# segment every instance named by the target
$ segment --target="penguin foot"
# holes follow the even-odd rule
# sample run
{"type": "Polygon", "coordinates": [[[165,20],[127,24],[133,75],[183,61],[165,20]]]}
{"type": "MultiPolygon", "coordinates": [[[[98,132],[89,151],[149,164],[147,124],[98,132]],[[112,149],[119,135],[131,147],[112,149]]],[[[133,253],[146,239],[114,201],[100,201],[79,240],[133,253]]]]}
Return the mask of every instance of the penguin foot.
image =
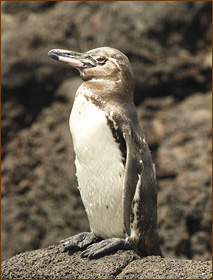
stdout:
{"type": "Polygon", "coordinates": [[[86,248],[81,254],[81,257],[87,257],[90,259],[105,255],[106,254],[114,250],[122,249],[125,250],[129,250],[133,249],[133,247],[132,243],[124,239],[118,238],[109,238],[111,239],[106,239],[99,242],[91,245],[86,248]]]}
{"type": "Polygon", "coordinates": [[[68,250],[74,248],[84,249],[85,248],[89,245],[93,243],[97,242],[101,240],[101,238],[95,236],[93,233],[89,232],[84,232],[73,236],[60,241],[60,243],[64,245],[65,249],[68,250]]]}

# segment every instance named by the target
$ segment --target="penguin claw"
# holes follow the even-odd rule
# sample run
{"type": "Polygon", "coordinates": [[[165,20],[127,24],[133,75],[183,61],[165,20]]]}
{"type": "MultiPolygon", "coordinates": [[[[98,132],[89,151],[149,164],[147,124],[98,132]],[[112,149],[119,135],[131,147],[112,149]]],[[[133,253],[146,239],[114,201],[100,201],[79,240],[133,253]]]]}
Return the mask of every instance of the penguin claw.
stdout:
{"type": "Polygon", "coordinates": [[[84,232],[73,236],[60,241],[60,244],[63,244],[66,250],[68,250],[74,248],[84,249],[85,248],[91,244],[100,240],[101,239],[97,237],[92,233],[88,232],[84,232]]]}
{"type": "Polygon", "coordinates": [[[126,250],[133,249],[133,244],[128,241],[124,239],[116,238],[109,238],[111,239],[106,239],[97,243],[93,244],[89,246],[81,253],[81,257],[87,257],[90,259],[105,255],[110,252],[114,250],[122,249],[126,250]]]}

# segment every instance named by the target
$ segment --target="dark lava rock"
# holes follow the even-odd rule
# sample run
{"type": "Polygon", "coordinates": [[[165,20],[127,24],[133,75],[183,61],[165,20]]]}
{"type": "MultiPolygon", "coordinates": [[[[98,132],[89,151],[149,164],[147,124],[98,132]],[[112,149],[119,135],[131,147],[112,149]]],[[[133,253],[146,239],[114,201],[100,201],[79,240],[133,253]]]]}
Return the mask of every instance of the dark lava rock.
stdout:
{"type": "Polygon", "coordinates": [[[83,51],[102,46],[108,46],[120,49],[129,57],[135,76],[135,99],[141,124],[147,136],[156,166],[159,189],[159,228],[162,250],[165,257],[176,258],[188,258],[196,260],[209,260],[211,255],[211,99],[212,45],[211,19],[212,1],[126,1],[101,2],[97,1],[2,1],[2,41],[1,71],[2,101],[1,113],[2,133],[2,228],[2,259],[7,259],[18,253],[48,246],[76,233],[90,230],[77,187],[75,175],[73,147],[68,125],[68,121],[75,93],[81,81],[76,70],[47,58],[47,53],[50,49],[59,48],[83,51]]]}
{"type": "Polygon", "coordinates": [[[24,253],[15,256],[8,260],[2,262],[1,273],[1,279],[210,279],[212,274],[212,265],[211,261],[200,261],[182,260],[166,259],[155,256],[148,257],[143,259],[139,258],[135,252],[131,251],[118,251],[115,253],[98,259],[90,260],[81,258],[79,252],[64,252],[63,246],[51,246],[47,248],[24,253]]]}

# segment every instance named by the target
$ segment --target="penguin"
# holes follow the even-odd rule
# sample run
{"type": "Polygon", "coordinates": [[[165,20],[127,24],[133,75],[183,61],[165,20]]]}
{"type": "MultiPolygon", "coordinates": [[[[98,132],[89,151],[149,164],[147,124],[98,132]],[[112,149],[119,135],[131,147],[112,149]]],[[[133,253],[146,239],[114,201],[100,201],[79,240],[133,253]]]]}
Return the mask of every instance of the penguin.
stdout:
{"type": "Polygon", "coordinates": [[[69,124],[74,146],[76,173],[80,193],[90,225],[90,232],[83,232],[61,241],[66,250],[77,249],[82,250],[81,257],[96,258],[107,254],[118,249],[129,250],[134,250],[142,257],[152,255],[162,256],[157,228],[157,188],[155,170],[147,140],[140,126],[135,106],[133,102],[134,90],[134,78],[131,66],[127,56],[117,49],[106,47],[101,47],[82,53],[59,49],[49,50],[48,55],[52,58],[67,64],[79,70],[83,82],[77,90],[70,116],[69,124]]]}

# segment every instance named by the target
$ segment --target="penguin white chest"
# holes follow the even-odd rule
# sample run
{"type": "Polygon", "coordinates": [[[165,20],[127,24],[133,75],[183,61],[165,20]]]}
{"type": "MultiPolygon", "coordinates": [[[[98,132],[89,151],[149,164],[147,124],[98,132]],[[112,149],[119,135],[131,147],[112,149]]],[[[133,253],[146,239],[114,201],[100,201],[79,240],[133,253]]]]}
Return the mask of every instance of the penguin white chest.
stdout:
{"type": "Polygon", "coordinates": [[[97,235],[103,238],[118,237],[125,237],[122,213],[122,202],[123,184],[125,167],[122,162],[122,156],[119,148],[119,144],[115,142],[111,131],[107,123],[106,114],[81,94],[75,100],[70,117],[70,128],[73,140],[74,148],[76,155],[75,163],[80,193],[88,216],[91,230],[97,235]]]}

